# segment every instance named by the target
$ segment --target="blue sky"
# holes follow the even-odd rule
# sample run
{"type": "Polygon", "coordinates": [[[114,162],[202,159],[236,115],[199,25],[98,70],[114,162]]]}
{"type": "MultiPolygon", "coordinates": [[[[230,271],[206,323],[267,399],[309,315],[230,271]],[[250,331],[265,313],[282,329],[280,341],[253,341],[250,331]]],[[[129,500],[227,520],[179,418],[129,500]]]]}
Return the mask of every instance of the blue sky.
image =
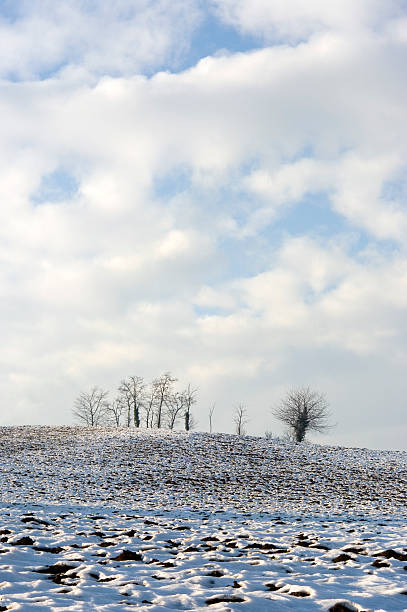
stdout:
{"type": "Polygon", "coordinates": [[[407,90],[404,67],[407,48],[407,7],[401,0],[344,0],[299,2],[295,0],[146,0],[110,2],[0,1],[1,199],[0,248],[2,350],[0,356],[2,402],[13,410],[3,412],[2,423],[70,423],[72,403],[80,391],[97,384],[108,388],[113,399],[120,378],[133,374],[150,379],[170,369],[183,385],[199,386],[197,417],[200,429],[207,429],[209,407],[216,402],[216,428],[231,432],[233,408],[242,401],[248,408],[250,433],[263,434],[265,429],[282,433],[270,410],[291,386],[309,385],[327,394],[337,427],[317,441],[384,448],[406,448],[405,395],[407,278],[406,129],[407,90]]]}
{"type": "Polygon", "coordinates": [[[208,13],[203,16],[200,24],[192,37],[188,51],[181,60],[177,69],[182,70],[193,67],[201,58],[222,53],[243,53],[263,47],[261,38],[253,34],[246,34],[239,31],[231,25],[221,22],[214,14],[208,13]]]}

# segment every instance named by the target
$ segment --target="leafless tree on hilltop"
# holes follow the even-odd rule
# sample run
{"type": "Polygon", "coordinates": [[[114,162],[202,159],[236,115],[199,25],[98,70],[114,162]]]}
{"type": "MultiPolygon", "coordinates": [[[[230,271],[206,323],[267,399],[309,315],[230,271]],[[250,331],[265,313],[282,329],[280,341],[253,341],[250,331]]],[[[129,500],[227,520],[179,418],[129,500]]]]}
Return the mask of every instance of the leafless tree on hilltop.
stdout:
{"type": "Polygon", "coordinates": [[[235,409],[234,414],[233,421],[235,425],[235,431],[238,436],[242,436],[246,434],[245,426],[248,422],[247,413],[247,409],[243,404],[239,404],[235,409]]]}
{"type": "Polygon", "coordinates": [[[111,402],[107,405],[106,409],[109,421],[113,423],[116,427],[120,427],[121,423],[121,418],[125,408],[121,398],[117,397],[111,402]]]}
{"type": "Polygon", "coordinates": [[[75,401],[73,411],[75,417],[88,426],[97,426],[102,424],[105,417],[108,405],[107,398],[109,392],[95,386],[88,392],[82,392],[75,401]]]}
{"type": "Polygon", "coordinates": [[[296,442],[303,442],[308,431],[324,432],[331,428],[329,421],[330,414],[329,405],[323,393],[311,390],[310,387],[302,387],[290,390],[277,407],[273,410],[273,414],[281,421],[287,425],[296,442]]]}
{"type": "Polygon", "coordinates": [[[141,411],[144,405],[146,399],[145,390],[146,386],[142,377],[138,376],[132,376],[122,380],[118,389],[120,399],[127,409],[127,415],[126,423],[129,428],[132,420],[135,427],[139,429],[141,422],[141,411]]]}
{"type": "Polygon", "coordinates": [[[212,433],[213,429],[213,416],[215,408],[215,403],[214,403],[209,410],[209,432],[212,433]]]}
{"type": "Polygon", "coordinates": [[[165,407],[165,403],[171,395],[173,384],[178,380],[172,376],[170,372],[166,372],[158,378],[154,380],[152,384],[155,390],[155,401],[156,423],[157,428],[161,428],[162,424],[163,408],[165,407]]]}
{"type": "Polygon", "coordinates": [[[184,416],[184,423],[186,431],[190,431],[195,425],[195,421],[192,414],[192,407],[197,401],[196,397],[197,389],[192,387],[189,383],[187,387],[183,392],[184,400],[184,409],[185,407],[184,416]]]}
{"type": "Polygon", "coordinates": [[[175,392],[167,397],[165,401],[166,411],[165,410],[166,421],[169,429],[173,430],[177,420],[181,417],[185,407],[185,397],[183,393],[175,392]]]}

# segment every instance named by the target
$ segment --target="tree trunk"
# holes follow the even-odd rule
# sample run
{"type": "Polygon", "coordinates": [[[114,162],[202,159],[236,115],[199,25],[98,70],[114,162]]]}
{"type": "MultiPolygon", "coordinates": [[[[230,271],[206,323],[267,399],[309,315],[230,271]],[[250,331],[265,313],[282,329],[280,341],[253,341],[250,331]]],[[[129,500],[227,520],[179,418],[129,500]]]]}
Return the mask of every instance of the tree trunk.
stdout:
{"type": "Polygon", "coordinates": [[[139,409],[136,403],[134,406],[134,424],[136,428],[139,428],[140,426],[140,422],[139,409]]]}

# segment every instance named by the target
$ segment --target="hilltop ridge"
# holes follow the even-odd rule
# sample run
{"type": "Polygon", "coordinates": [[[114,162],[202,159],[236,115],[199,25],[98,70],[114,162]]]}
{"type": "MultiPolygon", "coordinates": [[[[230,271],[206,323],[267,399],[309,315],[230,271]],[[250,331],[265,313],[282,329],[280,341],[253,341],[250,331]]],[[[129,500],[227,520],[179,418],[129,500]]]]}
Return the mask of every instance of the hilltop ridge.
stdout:
{"type": "Polygon", "coordinates": [[[320,512],[406,513],[407,453],[402,451],[384,451],[292,443],[274,439],[224,434],[188,433],[176,431],[117,428],[105,428],[28,426],[0,428],[2,501],[18,501],[23,496],[33,495],[38,501],[46,503],[60,502],[77,503],[86,498],[88,503],[116,506],[155,507],[159,502],[167,507],[214,508],[220,504],[228,508],[261,511],[277,509],[320,512]]]}

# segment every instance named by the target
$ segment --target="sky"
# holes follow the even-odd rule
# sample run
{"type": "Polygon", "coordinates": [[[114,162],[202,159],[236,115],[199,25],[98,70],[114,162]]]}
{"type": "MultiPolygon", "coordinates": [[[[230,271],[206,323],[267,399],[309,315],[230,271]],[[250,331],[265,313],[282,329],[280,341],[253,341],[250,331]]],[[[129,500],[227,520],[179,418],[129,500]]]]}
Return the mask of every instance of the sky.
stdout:
{"type": "Polygon", "coordinates": [[[327,395],[335,428],[310,439],[320,443],[389,449],[407,449],[407,198],[407,4],[406,0],[115,0],[0,0],[0,336],[0,424],[72,424],[72,404],[80,392],[97,385],[114,395],[121,379],[134,374],[149,380],[166,371],[199,389],[196,410],[199,430],[207,430],[209,408],[215,403],[213,422],[216,431],[233,432],[232,412],[240,402],[247,407],[249,435],[284,432],[271,412],[289,389],[306,385],[327,395]]]}

